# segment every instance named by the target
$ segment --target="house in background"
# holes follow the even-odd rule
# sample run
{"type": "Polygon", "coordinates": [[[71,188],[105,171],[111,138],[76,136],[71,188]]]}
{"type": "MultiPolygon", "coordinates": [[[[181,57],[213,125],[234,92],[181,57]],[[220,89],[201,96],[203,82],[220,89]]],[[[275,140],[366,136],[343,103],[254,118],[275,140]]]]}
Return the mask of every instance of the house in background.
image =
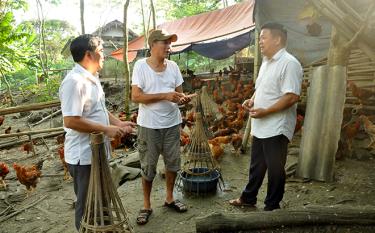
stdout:
{"type": "MultiPolygon", "coordinates": [[[[118,20],[114,20],[110,22],[101,27],[100,27],[91,34],[96,35],[102,38],[104,42],[104,54],[107,55],[118,48],[124,47],[123,46],[124,41],[123,34],[123,23],[118,20]]],[[[70,38],[66,43],[63,48],[61,52],[65,57],[70,57],[70,49],[69,51],[70,44],[73,38],[70,38]]],[[[138,37],[138,35],[130,29],[129,30],[129,36],[128,40],[130,41],[133,39],[138,37]]]]}

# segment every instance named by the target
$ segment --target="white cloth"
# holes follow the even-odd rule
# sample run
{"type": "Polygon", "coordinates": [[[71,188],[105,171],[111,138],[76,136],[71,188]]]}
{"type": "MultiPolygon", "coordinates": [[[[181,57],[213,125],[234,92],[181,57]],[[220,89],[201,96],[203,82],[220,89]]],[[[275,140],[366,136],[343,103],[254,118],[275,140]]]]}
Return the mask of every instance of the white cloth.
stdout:
{"type": "MultiPolygon", "coordinates": [[[[281,49],[274,55],[272,59],[268,59],[264,57],[255,86],[255,91],[254,108],[268,108],[274,104],[284,95],[288,93],[293,93],[300,96],[303,71],[301,65],[297,59],[290,54],[285,49],[281,49]]],[[[258,138],[267,138],[283,134],[291,141],[293,136],[296,123],[296,115],[297,103],[287,109],[264,117],[265,118],[252,119],[251,130],[251,134],[258,138]]]]}
{"type": "MultiPolygon", "coordinates": [[[[152,94],[172,92],[184,82],[179,68],[175,62],[166,59],[167,66],[164,72],[156,72],[146,63],[146,58],[136,61],[134,66],[132,78],[132,85],[136,85],[138,87],[146,94],[152,94]]],[[[155,129],[169,128],[181,123],[182,119],[178,104],[164,100],[149,104],[139,104],[139,109],[137,121],[138,125],[148,128],[155,129]]]]}
{"type": "MultiPolygon", "coordinates": [[[[63,117],[68,116],[79,116],[96,123],[105,125],[109,125],[109,121],[108,112],[105,106],[105,95],[100,83],[99,78],[93,75],[77,63],[74,68],[69,72],[62,82],[59,91],[62,113],[63,117]]],[[[75,165],[79,163],[81,165],[87,165],[91,164],[91,159],[92,153],[89,135],[88,133],[82,133],[69,128],[63,127],[66,132],[64,150],[65,160],[67,163],[75,165]]],[[[105,143],[107,154],[110,157],[110,144],[109,139],[105,136],[105,143]]]]}

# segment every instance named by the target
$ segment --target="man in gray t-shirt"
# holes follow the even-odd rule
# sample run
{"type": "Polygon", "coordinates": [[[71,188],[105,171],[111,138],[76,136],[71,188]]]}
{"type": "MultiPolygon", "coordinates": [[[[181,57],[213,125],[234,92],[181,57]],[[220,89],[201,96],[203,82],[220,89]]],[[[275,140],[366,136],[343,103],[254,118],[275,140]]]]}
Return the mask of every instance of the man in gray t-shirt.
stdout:
{"type": "Polygon", "coordinates": [[[287,37],[287,33],[281,24],[274,23],[269,23],[262,26],[259,44],[264,57],[255,86],[255,92],[252,98],[245,101],[243,105],[249,112],[252,118],[251,133],[253,137],[251,153],[251,159],[249,175],[249,181],[242,193],[241,197],[230,201],[230,204],[237,206],[249,205],[253,206],[256,204],[258,191],[262,184],[266,172],[268,169],[268,184],[264,210],[269,211],[280,208],[279,204],[283,197],[285,182],[285,172],[284,168],[286,161],[288,143],[292,138],[296,123],[296,114],[297,104],[301,90],[302,76],[302,68],[298,60],[285,50],[287,37]]]}

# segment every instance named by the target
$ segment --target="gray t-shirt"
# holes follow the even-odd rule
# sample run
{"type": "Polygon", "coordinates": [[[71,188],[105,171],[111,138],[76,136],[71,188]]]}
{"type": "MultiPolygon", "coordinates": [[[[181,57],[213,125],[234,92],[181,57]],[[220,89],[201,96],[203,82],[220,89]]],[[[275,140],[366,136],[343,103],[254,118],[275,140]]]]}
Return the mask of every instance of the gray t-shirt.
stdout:
{"type": "MultiPolygon", "coordinates": [[[[274,104],[284,95],[288,93],[293,93],[300,96],[303,72],[302,67],[298,60],[284,49],[280,49],[271,59],[264,58],[259,73],[255,86],[256,92],[255,90],[254,108],[268,108],[274,104]]],[[[297,103],[291,107],[280,112],[275,113],[262,118],[257,119],[253,118],[251,126],[251,134],[258,138],[267,138],[283,134],[291,141],[292,139],[296,123],[296,115],[297,103]]]]}

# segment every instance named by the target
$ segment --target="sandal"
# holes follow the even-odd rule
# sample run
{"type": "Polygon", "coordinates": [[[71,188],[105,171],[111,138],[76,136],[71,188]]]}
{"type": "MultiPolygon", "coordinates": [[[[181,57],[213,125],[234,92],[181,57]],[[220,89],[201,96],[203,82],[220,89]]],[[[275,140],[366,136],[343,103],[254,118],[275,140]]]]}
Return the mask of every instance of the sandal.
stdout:
{"type": "Polygon", "coordinates": [[[188,211],[187,210],[187,206],[178,200],[176,200],[170,203],[165,202],[164,205],[166,207],[173,209],[178,212],[180,213],[188,211]]]}
{"type": "Polygon", "coordinates": [[[229,204],[233,206],[242,207],[254,207],[255,209],[255,205],[253,204],[251,204],[243,202],[244,201],[240,198],[235,199],[229,200],[229,204]]]}
{"type": "Polygon", "coordinates": [[[139,212],[138,216],[137,217],[136,221],[138,225],[144,225],[148,222],[149,218],[150,217],[152,213],[152,209],[141,209],[139,212]]]}

